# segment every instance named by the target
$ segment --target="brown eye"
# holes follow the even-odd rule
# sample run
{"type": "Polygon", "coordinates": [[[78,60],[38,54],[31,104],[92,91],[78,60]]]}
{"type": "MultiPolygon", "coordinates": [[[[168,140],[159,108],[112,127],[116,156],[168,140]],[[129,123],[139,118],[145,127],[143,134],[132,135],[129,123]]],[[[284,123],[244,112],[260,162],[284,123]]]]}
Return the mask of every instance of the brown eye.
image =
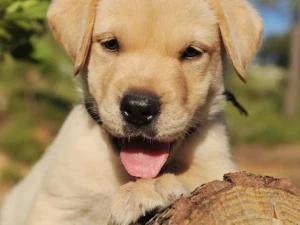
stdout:
{"type": "Polygon", "coordinates": [[[191,47],[185,48],[187,49],[183,52],[182,57],[183,58],[191,59],[192,58],[196,57],[201,56],[203,52],[202,52],[198,50],[193,47],[189,46],[191,47]]]}
{"type": "Polygon", "coordinates": [[[103,46],[110,51],[114,51],[114,52],[119,50],[119,45],[117,39],[110,39],[112,40],[105,41],[101,43],[102,45],[103,46]]]}

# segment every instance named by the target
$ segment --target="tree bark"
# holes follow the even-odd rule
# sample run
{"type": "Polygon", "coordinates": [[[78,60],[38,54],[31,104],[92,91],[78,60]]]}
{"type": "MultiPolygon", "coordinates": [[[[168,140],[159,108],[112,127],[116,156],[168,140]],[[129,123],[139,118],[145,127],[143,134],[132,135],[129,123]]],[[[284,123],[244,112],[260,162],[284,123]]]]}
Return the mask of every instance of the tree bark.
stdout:
{"type": "Polygon", "coordinates": [[[227,224],[250,225],[283,225],[287,224],[300,225],[300,190],[296,188],[285,179],[280,179],[269,177],[256,176],[252,174],[242,173],[231,173],[225,175],[223,181],[213,181],[196,189],[189,197],[183,197],[177,200],[170,206],[153,217],[146,225],[223,225],[227,224]]]}
{"type": "Polygon", "coordinates": [[[284,109],[283,107],[284,112],[283,112],[286,116],[290,117],[294,116],[296,112],[297,106],[298,91],[300,71],[300,5],[299,7],[298,5],[294,7],[294,16],[291,34],[290,57],[289,68],[289,72],[287,80],[287,85],[284,98],[284,109]]]}

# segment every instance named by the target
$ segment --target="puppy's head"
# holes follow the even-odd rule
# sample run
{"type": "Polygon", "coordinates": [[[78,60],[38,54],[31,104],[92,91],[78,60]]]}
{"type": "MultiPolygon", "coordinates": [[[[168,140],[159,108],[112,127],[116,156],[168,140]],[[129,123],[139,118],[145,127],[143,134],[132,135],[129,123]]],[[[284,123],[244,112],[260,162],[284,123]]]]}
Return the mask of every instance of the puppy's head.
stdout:
{"type": "Polygon", "coordinates": [[[261,20],[253,8],[245,0],[104,0],[54,0],[48,14],[49,21],[58,40],[75,61],[75,73],[84,68],[82,73],[87,105],[88,109],[95,118],[101,119],[102,125],[114,138],[121,141],[121,157],[128,172],[134,176],[143,177],[155,177],[166,161],[172,144],[184,136],[194,126],[203,123],[221,110],[220,101],[224,90],[222,74],[222,50],[224,46],[240,78],[245,81],[245,68],[253,56],[260,42],[262,27],[261,20]]]}

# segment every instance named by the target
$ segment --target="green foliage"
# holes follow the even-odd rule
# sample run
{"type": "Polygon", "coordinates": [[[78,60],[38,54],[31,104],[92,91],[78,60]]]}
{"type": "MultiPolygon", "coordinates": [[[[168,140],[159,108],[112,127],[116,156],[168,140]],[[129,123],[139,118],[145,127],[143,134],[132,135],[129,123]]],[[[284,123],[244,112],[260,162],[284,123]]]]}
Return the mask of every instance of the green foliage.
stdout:
{"type": "Polygon", "coordinates": [[[18,120],[14,123],[10,123],[6,129],[4,135],[1,136],[0,140],[0,144],[4,151],[14,159],[18,161],[28,163],[32,163],[38,159],[41,155],[44,149],[42,145],[36,139],[34,133],[35,124],[31,121],[27,121],[29,120],[23,116],[24,120],[20,120],[20,115],[18,120]]]}
{"type": "Polygon", "coordinates": [[[49,4],[49,0],[1,0],[0,5],[0,60],[5,53],[10,53],[15,59],[22,60],[27,60],[32,62],[36,62],[36,59],[32,56],[35,50],[35,47],[32,42],[32,38],[33,38],[42,34],[45,32],[45,15],[49,4]]]}
{"type": "Polygon", "coordinates": [[[258,54],[259,59],[264,63],[269,64],[275,64],[279,66],[287,68],[288,67],[290,55],[289,54],[290,40],[290,36],[289,32],[284,34],[278,34],[272,35],[266,38],[262,45],[258,54]]]}
{"type": "Polygon", "coordinates": [[[23,177],[20,173],[19,169],[13,166],[6,166],[1,172],[1,177],[0,181],[4,183],[15,184],[20,181],[23,177]]]}
{"type": "MultiPolygon", "coordinates": [[[[248,81],[246,85],[241,83],[233,74],[228,76],[228,87],[236,96],[239,101],[247,110],[249,114],[249,117],[240,116],[237,110],[229,104],[226,106],[227,119],[229,126],[229,130],[231,141],[234,145],[249,143],[257,143],[273,145],[278,144],[291,143],[300,144],[300,135],[300,114],[298,113],[296,117],[292,119],[287,118],[282,115],[282,111],[284,84],[284,78],[288,72],[283,69],[273,66],[251,66],[248,70],[248,81]]],[[[297,111],[300,112],[300,107],[297,111]]]]}
{"type": "Polygon", "coordinates": [[[291,4],[292,8],[294,6],[300,6],[300,0],[291,0],[291,4]]]}
{"type": "Polygon", "coordinates": [[[30,164],[34,163],[41,155],[49,144],[52,139],[57,133],[72,105],[78,98],[73,81],[72,70],[72,65],[69,58],[65,54],[60,47],[56,44],[51,35],[46,34],[42,37],[36,38],[32,42],[36,48],[34,57],[39,60],[39,64],[33,64],[26,62],[14,60],[10,55],[5,55],[5,60],[0,65],[0,150],[6,153],[13,159],[19,162],[30,164]]]}

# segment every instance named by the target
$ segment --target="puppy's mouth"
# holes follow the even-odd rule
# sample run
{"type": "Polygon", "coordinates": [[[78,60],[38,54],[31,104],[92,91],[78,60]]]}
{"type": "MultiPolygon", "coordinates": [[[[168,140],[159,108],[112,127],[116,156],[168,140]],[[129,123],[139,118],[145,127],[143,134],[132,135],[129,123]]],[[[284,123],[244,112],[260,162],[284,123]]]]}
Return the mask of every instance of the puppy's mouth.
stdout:
{"type": "Polygon", "coordinates": [[[161,142],[153,140],[146,139],[142,137],[135,137],[128,139],[118,139],[119,144],[118,144],[120,151],[120,156],[122,163],[129,174],[135,177],[144,178],[153,178],[158,175],[165,164],[168,158],[170,152],[171,146],[171,142],[161,142]]]}
{"type": "MultiPolygon", "coordinates": [[[[170,142],[166,141],[156,140],[152,138],[155,134],[155,130],[151,124],[143,127],[138,127],[128,124],[122,129],[130,136],[120,138],[116,137],[107,130],[110,135],[112,143],[115,149],[120,153],[120,157],[123,165],[128,173],[132,176],[140,178],[153,178],[157,176],[160,172],[167,161],[171,150],[171,145],[175,142],[170,142]],[[150,138],[145,138],[146,135],[150,138]]],[[[101,125],[104,125],[101,120],[96,102],[94,100],[92,105],[85,103],[86,108],[88,112],[95,121],[101,125]]]]}

